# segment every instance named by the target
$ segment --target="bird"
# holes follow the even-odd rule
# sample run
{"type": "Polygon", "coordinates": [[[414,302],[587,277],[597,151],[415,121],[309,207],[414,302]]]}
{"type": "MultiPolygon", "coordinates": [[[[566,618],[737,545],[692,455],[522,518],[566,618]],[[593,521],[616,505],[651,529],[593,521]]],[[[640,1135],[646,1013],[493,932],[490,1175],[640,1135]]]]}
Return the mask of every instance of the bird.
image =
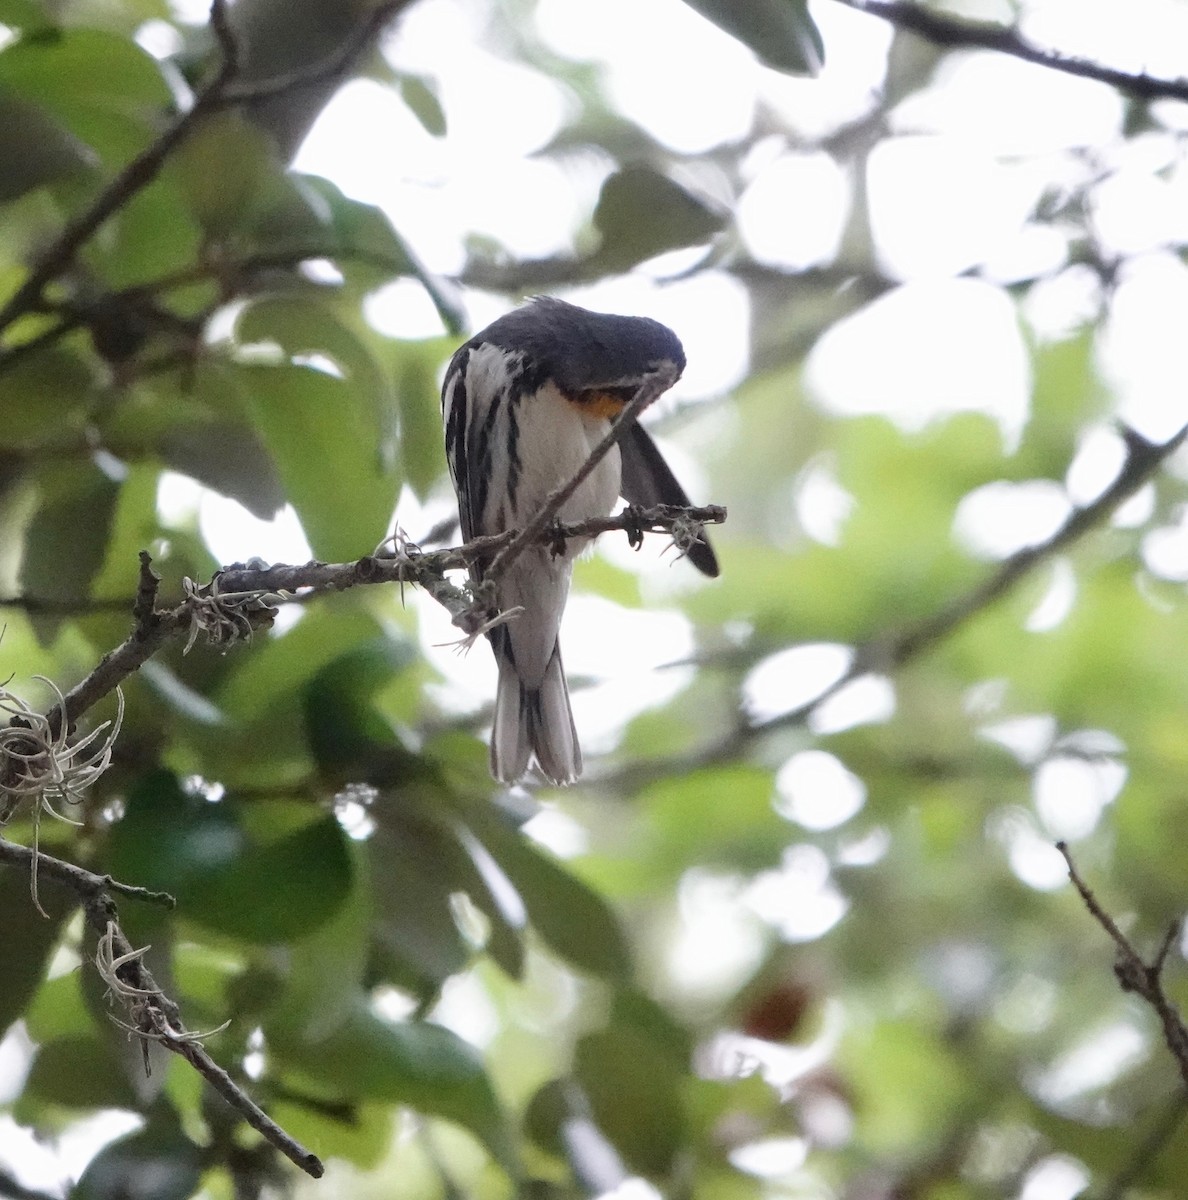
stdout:
{"type": "MultiPolygon", "coordinates": [[[[452,355],[442,385],[442,414],[449,471],[457,495],[463,540],[523,527],[537,515],[553,491],[569,482],[642,384],[666,369],[675,382],[687,363],[681,341],[671,329],[651,318],[594,312],[554,297],[537,297],[473,335],[452,355]]],[[[490,772],[500,783],[513,784],[525,777],[533,758],[541,776],[557,786],[575,782],[582,770],[582,753],[572,713],[558,637],[574,561],[589,539],[571,538],[559,546],[527,545],[495,582],[499,612],[522,611],[487,631],[499,671],[490,742],[490,772]]],[[[620,494],[631,506],[688,505],[689,500],[649,434],[636,420],[558,511],[556,519],[568,523],[609,515],[620,494]]],[[[686,552],[691,563],[709,577],[718,575],[717,556],[702,533],[686,552]]],[[[481,584],[486,562],[471,566],[472,582],[481,584]]]]}

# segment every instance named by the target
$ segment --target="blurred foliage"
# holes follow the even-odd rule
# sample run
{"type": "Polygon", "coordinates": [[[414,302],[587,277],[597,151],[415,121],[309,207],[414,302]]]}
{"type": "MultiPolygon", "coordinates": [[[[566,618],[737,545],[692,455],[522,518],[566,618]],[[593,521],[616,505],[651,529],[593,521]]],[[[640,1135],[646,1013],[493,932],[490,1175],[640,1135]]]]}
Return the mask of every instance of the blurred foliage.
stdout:
{"type": "MultiPolygon", "coordinates": [[[[734,220],[756,148],[803,144],[766,111],[747,138],[696,161],[667,149],[610,102],[597,71],[546,49],[526,0],[483,8],[490,46],[567,88],[568,122],[540,155],[561,162],[594,151],[606,172],[575,178],[587,216],[568,253],[525,263],[477,239],[459,283],[517,296],[619,274],[676,250],[684,272],[725,271],[751,298],[752,372],[733,394],[680,412],[666,430],[694,452],[731,523],[717,534],[723,578],[665,601],[694,630],[694,667],[673,698],[637,717],[567,794],[495,789],[473,715],[461,718],[418,646],[419,605],[371,587],[302,605],[299,619],[228,654],[170,647],[133,679],[112,767],[65,826],[43,821],[42,847],[116,878],[177,896],[169,916],[122,900],[121,920],[213,1054],[282,1125],[332,1164],[326,1181],[303,1183],[179,1061],[154,1052],[152,1075],[115,1025],[72,897],[43,879],[40,917],[18,872],[0,870],[0,1023],[24,1082],[4,1081],[0,1168],[19,1178],[33,1169],[3,1131],[24,1125],[48,1146],[88,1115],[121,1109],[142,1122],[93,1156],[70,1194],[91,1199],[255,1196],[293,1185],[303,1195],[566,1197],[605,1192],[635,1174],[670,1196],[941,1199],[1094,1194],[1133,1179],[1151,1200],[1182,1196],[1188,1156],[1182,1089],[1154,1016],[1116,988],[1107,941],[1062,880],[1051,842],[1066,835],[1106,906],[1149,947],[1184,909],[1188,611],[1179,582],[1154,573],[1144,548],[1180,527],[1186,475],[1174,461],[1118,520],[1090,533],[891,679],[882,715],[793,721],[815,647],[850,648],[941,609],[995,568],[953,532],[958,506],[984,485],[1045,482],[1065,495],[1069,464],[1119,408],[1096,364],[1117,264],[1095,255],[1089,178],[1032,214],[1103,278],[1101,310],[1056,340],[1027,331],[1033,385],[1028,423],[1009,447],[989,417],[959,414],[916,429],[825,412],[803,394],[803,354],[831,324],[892,288],[865,230],[861,188],[838,261],[798,273],[752,260],[734,220]],[[834,530],[805,517],[822,481],[845,501],[834,530]],[[810,805],[797,771],[824,764],[833,783],[810,805]],[[755,667],[778,682],[761,703],[745,685],[755,667]]],[[[331,87],[209,117],[102,229],[0,343],[0,674],[33,705],[53,701],[35,675],[69,687],[127,634],[138,550],[151,550],[169,596],[217,568],[195,517],[157,504],[162,476],[175,471],[267,518],[292,505],[318,558],[351,559],[373,551],[403,494],[443,511],[447,493],[435,382],[464,324],[454,284],[431,278],[386,215],[285,164],[331,87]],[[395,279],[419,281],[442,318],[441,334],[418,342],[382,335],[363,316],[367,297],[395,279]]],[[[152,0],[0,0],[0,290],[14,293],[36,256],[166,124],[187,87],[214,69],[214,39],[152,0]]],[[[249,79],[322,59],[371,6],[238,0],[249,79]]],[[[802,0],[688,1],[773,69],[812,72],[824,49],[802,0]]],[[[942,57],[897,40],[886,90],[859,123],[821,142],[855,178],[885,130],[889,104],[931,84],[942,57]]],[[[452,136],[434,76],[390,68],[364,63],[435,138],[452,136]]],[[[578,587],[637,610],[644,588],[599,558],[578,568],[578,587]]],[[[379,129],[360,131],[358,154],[401,157],[379,129]]],[[[1188,1002],[1180,954],[1167,967],[1172,997],[1188,1002]]],[[[1136,138],[1161,120],[1146,108],[1128,122],[1136,138]]],[[[5,836],[31,839],[29,813],[20,811],[5,836]]],[[[1021,314],[1037,276],[1011,283],[1021,314]]]]}

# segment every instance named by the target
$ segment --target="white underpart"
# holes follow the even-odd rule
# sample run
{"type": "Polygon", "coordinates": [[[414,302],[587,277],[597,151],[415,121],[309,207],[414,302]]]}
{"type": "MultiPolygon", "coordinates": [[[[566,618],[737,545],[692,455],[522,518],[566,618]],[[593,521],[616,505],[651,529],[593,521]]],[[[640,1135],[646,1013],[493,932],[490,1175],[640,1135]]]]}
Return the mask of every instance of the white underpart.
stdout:
{"type": "MultiPolygon", "coordinates": [[[[543,506],[552,492],[571,480],[611,426],[607,419],[586,415],[550,382],[535,394],[521,398],[517,411],[520,470],[513,507],[509,486],[509,456],[495,453],[487,504],[474,533],[490,534],[525,525],[543,506]]],[[[520,676],[526,687],[538,687],[555,644],[568,591],[572,559],[587,545],[587,539],[570,539],[563,556],[554,556],[550,547],[532,547],[525,551],[499,582],[499,607],[525,609],[509,628],[520,676]]],[[[571,523],[610,513],[620,490],[620,457],[617,445],[605,456],[559,511],[559,520],[571,523]]],[[[471,409],[471,429],[481,426],[492,398],[502,393],[506,379],[506,354],[494,346],[480,346],[471,353],[466,374],[466,392],[471,409]]],[[[493,446],[509,444],[506,401],[491,433],[493,446]]]]}
{"type": "MultiPolygon", "coordinates": [[[[573,560],[589,539],[570,539],[557,555],[551,546],[528,546],[497,581],[497,600],[501,611],[520,610],[506,628],[510,655],[496,643],[499,677],[492,727],[491,764],[495,777],[509,783],[521,778],[534,754],[544,776],[558,784],[572,782],[581,773],[582,755],[572,716],[557,638],[569,588],[573,560]]],[[[588,414],[561,394],[551,381],[510,405],[509,377],[520,361],[486,344],[470,351],[465,380],[470,435],[478,441],[494,402],[498,401],[494,423],[481,437],[490,448],[490,480],[483,511],[474,515],[474,533],[488,534],[526,525],[542,510],[552,493],[572,480],[610,428],[609,420],[588,414]],[[513,413],[518,430],[515,445],[518,468],[513,492],[510,430],[513,413]]],[[[621,461],[617,445],[606,454],[558,511],[558,519],[571,523],[609,513],[620,491],[621,461]]],[[[443,408],[447,425],[457,396],[457,387],[448,387],[443,408]]],[[[485,469],[472,460],[469,470],[485,469]]]]}

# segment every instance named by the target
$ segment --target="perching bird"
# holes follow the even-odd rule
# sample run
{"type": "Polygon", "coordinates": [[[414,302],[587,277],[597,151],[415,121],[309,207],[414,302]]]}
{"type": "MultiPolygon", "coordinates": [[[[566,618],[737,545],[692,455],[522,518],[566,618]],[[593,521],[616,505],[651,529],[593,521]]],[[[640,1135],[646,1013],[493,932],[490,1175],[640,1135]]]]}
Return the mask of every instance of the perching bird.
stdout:
{"type": "MultiPolygon", "coordinates": [[[[451,360],[443,382],[442,403],[448,464],[459,502],[463,539],[521,528],[536,515],[551,493],[572,478],[643,382],[667,365],[678,377],[686,362],[681,342],[671,330],[652,319],[596,313],[554,298],[541,297],[495,321],[460,347],[451,360]]],[[[553,546],[528,545],[496,583],[499,610],[523,609],[519,616],[489,631],[499,673],[490,749],[491,773],[501,782],[512,783],[524,776],[533,754],[544,777],[556,784],[571,783],[582,771],[582,755],[572,715],[558,638],[574,560],[587,540],[569,539],[559,554],[553,546]]],[[[636,422],[557,512],[560,522],[576,522],[609,514],[619,494],[636,506],[690,503],[648,433],[636,422]]],[[[705,575],[716,576],[719,567],[708,541],[699,536],[687,556],[705,575]]],[[[471,572],[481,581],[481,566],[471,572]]]]}

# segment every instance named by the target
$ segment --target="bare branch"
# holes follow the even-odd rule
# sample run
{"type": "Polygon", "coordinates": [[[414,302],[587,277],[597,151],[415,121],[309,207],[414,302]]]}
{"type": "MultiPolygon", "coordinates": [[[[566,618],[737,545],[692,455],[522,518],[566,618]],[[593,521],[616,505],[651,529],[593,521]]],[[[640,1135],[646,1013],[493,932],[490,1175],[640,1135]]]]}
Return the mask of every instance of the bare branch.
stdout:
{"type": "Polygon", "coordinates": [[[1133,97],[1146,100],[1163,99],[1188,100],[1188,79],[1169,80],[1107,67],[1085,59],[1069,56],[1037,45],[1009,26],[964,20],[920,4],[896,0],[837,0],[843,5],[885,20],[936,45],[948,48],[989,49],[1037,65],[1079,77],[1106,83],[1133,97]]]}
{"type": "MultiPolygon", "coordinates": [[[[122,883],[107,875],[101,875],[38,851],[36,855],[39,870],[44,877],[55,881],[74,892],[82,899],[95,895],[114,893],[168,908],[175,907],[175,899],[169,894],[122,883]]],[[[32,870],[35,853],[33,849],[0,838],[0,863],[26,867],[32,870]]]]}
{"type": "MultiPolygon", "coordinates": [[[[423,554],[410,544],[394,555],[373,554],[347,563],[261,566],[234,565],[219,572],[208,585],[187,585],[187,598],[173,608],[157,608],[158,579],[148,554],[141,551],[139,587],[132,607],[136,625],[126,640],[109,653],[46,714],[55,735],[65,719],[67,729],[173,639],[183,635],[225,645],[271,624],[276,605],[294,598],[291,593],[315,594],[371,584],[410,583],[421,587],[455,618],[474,611],[474,596],[449,582],[445,572],[462,569],[507,549],[523,532],[512,529],[498,535],[477,538],[462,546],[423,554]]],[[[726,510],[719,506],[692,507],[661,505],[646,509],[632,509],[620,515],[539,529],[533,540],[550,545],[559,539],[588,538],[612,531],[670,533],[693,524],[717,524],[726,521],[726,510]]],[[[18,598],[0,603],[24,603],[18,598]]]]}
{"type": "Polygon", "coordinates": [[[35,858],[40,872],[74,892],[83,908],[87,923],[99,940],[105,975],[132,1017],[132,1031],[158,1042],[186,1059],[248,1124],[306,1173],[317,1179],[325,1172],[320,1159],[280,1128],[204,1050],[196,1034],[186,1029],[176,1003],[163,993],[143,960],[143,951],[133,948],[120,928],[112,891],[154,903],[173,904],[171,896],[133,887],[0,838],[0,862],[32,869],[35,858]]]}
{"type": "Polygon", "coordinates": [[[1150,1005],[1160,1019],[1166,1043],[1176,1061],[1183,1081],[1188,1086],[1188,1030],[1177,1008],[1167,997],[1162,985],[1162,973],[1169,947],[1178,937],[1181,928],[1178,922],[1169,930],[1154,961],[1148,965],[1097,899],[1092,890],[1078,872],[1067,844],[1062,841],[1055,845],[1065,859],[1070,879],[1080,895],[1088,911],[1114,942],[1116,950],[1115,973],[1122,989],[1136,994],[1150,1005]]]}

